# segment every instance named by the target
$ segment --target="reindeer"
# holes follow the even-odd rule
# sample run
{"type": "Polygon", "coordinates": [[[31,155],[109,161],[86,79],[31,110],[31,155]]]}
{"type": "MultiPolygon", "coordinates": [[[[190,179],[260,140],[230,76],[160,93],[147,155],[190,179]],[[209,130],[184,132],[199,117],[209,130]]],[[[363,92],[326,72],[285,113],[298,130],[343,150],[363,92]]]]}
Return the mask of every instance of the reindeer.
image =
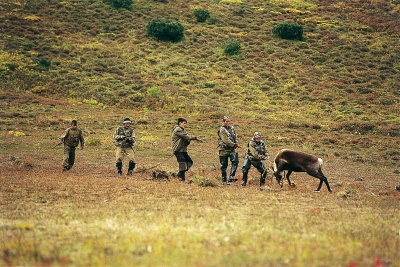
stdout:
{"type": "Polygon", "coordinates": [[[273,173],[279,185],[283,188],[282,175],[282,171],[287,170],[286,177],[291,187],[295,185],[290,181],[289,177],[292,172],[305,172],[314,177],[319,179],[320,181],[319,185],[315,192],[319,192],[321,188],[323,182],[325,183],[329,192],[332,192],[327,179],[322,172],[321,168],[323,163],[322,159],[312,155],[302,152],[287,149],[283,149],[279,151],[274,160],[273,173]]]}

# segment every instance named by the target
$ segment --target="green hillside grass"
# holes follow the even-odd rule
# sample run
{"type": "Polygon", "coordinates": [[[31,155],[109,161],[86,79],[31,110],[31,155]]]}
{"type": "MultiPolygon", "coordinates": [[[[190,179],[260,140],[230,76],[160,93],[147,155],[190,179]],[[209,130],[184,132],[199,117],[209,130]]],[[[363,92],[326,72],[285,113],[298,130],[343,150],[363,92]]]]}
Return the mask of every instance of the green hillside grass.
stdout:
{"type": "MultiPolygon", "coordinates": [[[[400,4],[398,0],[344,1],[267,0],[263,1],[228,0],[190,1],[135,0],[131,10],[116,9],[101,0],[13,0],[0,3],[0,265],[9,266],[293,266],[398,266],[398,239],[400,167],[400,108],[399,104],[400,84],[400,4]],[[247,142],[255,131],[261,131],[271,157],[267,162],[270,167],[275,154],[282,148],[292,148],[321,156],[324,161],[323,169],[333,190],[331,195],[324,186],[319,194],[313,194],[319,182],[306,174],[296,173],[290,176],[297,186],[290,188],[285,180],[283,189],[270,177],[263,191],[258,190],[259,175],[253,167],[250,171],[249,185],[244,188],[239,183],[222,187],[217,150],[217,130],[224,115],[230,115],[243,148],[238,150],[241,166],[247,142]],[[171,175],[166,179],[154,179],[153,171],[176,172],[177,164],[171,154],[170,141],[172,128],[180,115],[188,119],[187,132],[200,136],[204,143],[192,143],[188,149],[195,163],[187,176],[193,184],[180,184],[171,175]],[[116,177],[114,148],[111,136],[124,117],[132,118],[137,137],[135,152],[137,168],[134,177],[116,177]],[[76,163],[70,172],[61,172],[62,148],[54,146],[72,119],[77,119],[86,139],[85,151],[77,151],[76,163]],[[146,36],[146,23],[157,17],[178,20],[185,28],[183,40],[177,43],[159,42],[146,36]],[[272,28],[283,22],[296,23],[303,26],[303,41],[282,40],[272,34],[272,28]],[[241,54],[224,56],[222,44],[231,37],[241,41],[241,54]],[[212,17],[200,24],[192,12],[198,8],[207,9],[212,17]]],[[[242,176],[239,166],[237,178],[242,176]]]]}
{"type": "MultiPolygon", "coordinates": [[[[6,90],[30,91],[43,96],[58,96],[66,99],[93,100],[106,105],[130,105],[138,107],[146,104],[147,90],[154,85],[162,91],[161,98],[165,109],[175,112],[183,107],[174,101],[178,96],[184,107],[200,112],[210,111],[217,107],[229,109],[240,106],[253,113],[256,108],[262,113],[270,109],[274,112],[279,108],[290,109],[313,105],[318,117],[325,114],[332,114],[333,121],[352,120],[359,116],[368,121],[377,109],[388,109],[398,103],[399,71],[398,32],[399,4],[393,1],[357,1],[347,4],[342,2],[280,1],[172,1],[165,3],[154,1],[135,1],[132,11],[123,9],[117,10],[99,0],[93,1],[17,1],[1,4],[1,23],[2,45],[0,70],[6,90]],[[145,26],[152,18],[165,17],[180,21],[185,26],[185,37],[183,41],[175,44],[154,41],[146,36],[145,26]],[[285,21],[296,22],[304,27],[304,41],[280,40],[272,35],[272,26],[285,21]],[[230,37],[240,39],[243,53],[235,57],[223,56],[221,44],[230,37]],[[214,19],[212,23],[197,23],[192,11],[198,7],[207,8],[214,19]],[[48,68],[39,62],[43,59],[49,60],[52,65],[48,68]]],[[[373,118],[386,121],[393,114],[389,111],[373,118]]],[[[315,118],[316,114],[305,114],[307,118],[315,118]]]]}
{"type": "MultiPolygon", "coordinates": [[[[219,119],[225,114],[245,120],[258,121],[272,134],[282,135],[282,131],[291,131],[301,143],[310,132],[320,131],[326,134],[320,138],[327,146],[346,147],[359,142],[357,135],[369,134],[374,138],[361,141],[367,149],[377,145],[374,136],[399,136],[399,30],[399,3],[395,1],[353,1],[349,3],[325,1],[171,1],[135,1],[132,10],[116,9],[100,0],[84,1],[12,1],[0,4],[0,60],[1,89],[6,94],[21,95],[28,91],[36,95],[78,103],[82,102],[103,107],[128,107],[135,110],[153,111],[174,114],[200,116],[204,119],[219,119]],[[146,36],[145,25],[156,16],[178,20],[185,28],[183,41],[176,43],[158,42],[146,36]],[[272,26],[287,21],[296,23],[304,27],[304,41],[282,40],[272,35],[272,26]],[[242,48],[240,56],[223,56],[222,43],[230,38],[239,39],[242,48]],[[204,23],[198,23],[192,12],[199,7],[209,10],[212,18],[204,23]],[[343,136],[351,134],[355,140],[343,140],[343,136]]],[[[379,154],[364,160],[373,160],[381,155],[390,161],[390,156],[379,154]]]]}

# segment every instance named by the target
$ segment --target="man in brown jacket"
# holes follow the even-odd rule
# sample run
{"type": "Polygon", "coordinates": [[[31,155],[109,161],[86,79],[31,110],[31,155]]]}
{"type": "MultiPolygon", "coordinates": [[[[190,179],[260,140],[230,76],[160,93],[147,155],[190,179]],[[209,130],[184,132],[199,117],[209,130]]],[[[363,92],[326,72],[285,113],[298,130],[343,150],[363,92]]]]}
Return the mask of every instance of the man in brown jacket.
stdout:
{"type": "Polygon", "coordinates": [[[199,141],[198,137],[194,135],[190,135],[186,132],[185,128],[187,123],[186,119],[182,118],[178,118],[177,125],[174,126],[172,134],[172,147],[174,155],[175,155],[179,165],[179,171],[177,175],[181,182],[186,182],[185,176],[185,172],[188,171],[193,164],[193,161],[188,154],[187,148],[190,144],[191,140],[195,140],[199,141]]]}
{"type": "Polygon", "coordinates": [[[75,152],[76,148],[79,144],[80,143],[81,150],[83,150],[84,146],[84,138],[82,132],[82,130],[77,127],[77,122],[76,120],[72,120],[71,125],[71,127],[67,128],[64,133],[60,138],[61,143],[65,144],[64,145],[63,167],[63,171],[67,171],[71,169],[74,164],[75,158],[75,152]]]}

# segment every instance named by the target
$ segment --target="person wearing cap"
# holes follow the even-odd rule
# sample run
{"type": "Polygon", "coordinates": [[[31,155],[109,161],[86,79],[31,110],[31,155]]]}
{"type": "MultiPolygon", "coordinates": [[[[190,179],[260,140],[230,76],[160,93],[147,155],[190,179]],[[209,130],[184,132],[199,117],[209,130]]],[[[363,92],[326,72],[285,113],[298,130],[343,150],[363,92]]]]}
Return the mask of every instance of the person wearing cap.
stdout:
{"type": "Polygon", "coordinates": [[[238,143],[237,138],[234,127],[230,123],[232,122],[228,116],[223,116],[223,125],[219,128],[218,133],[218,144],[219,152],[220,168],[222,176],[222,180],[223,184],[228,184],[237,180],[235,177],[236,170],[239,163],[239,159],[238,154],[235,149],[242,147],[238,143]],[[231,164],[229,179],[227,181],[227,176],[228,160],[230,160],[231,164]]]}
{"type": "Polygon", "coordinates": [[[64,151],[62,167],[63,165],[63,171],[67,171],[71,169],[74,164],[75,160],[75,152],[76,148],[79,144],[80,142],[80,146],[81,150],[83,150],[85,141],[81,129],[77,127],[77,123],[76,119],[71,121],[71,126],[65,130],[64,134],[60,137],[60,144],[64,143],[64,151]]]}
{"type": "Polygon", "coordinates": [[[187,123],[186,119],[182,118],[178,118],[177,123],[173,128],[172,135],[172,148],[173,152],[177,159],[178,165],[179,170],[177,174],[178,177],[181,182],[186,182],[185,174],[190,168],[193,164],[193,161],[189,155],[187,149],[190,144],[191,140],[195,140],[200,141],[200,140],[197,136],[188,134],[185,129],[187,123]]]}
{"type": "Polygon", "coordinates": [[[135,132],[133,127],[131,125],[132,121],[128,118],[125,118],[122,123],[123,125],[119,126],[115,131],[113,135],[113,139],[115,140],[116,150],[116,166],[118,173],[118,175],[122,175],[123,160],[126,155],[129,160],[128,170],[127,175],[132,175],[135,167],[134,154],[133,146],[136,140],[135,132]]]}
{"type": "Polygon", "coordinates": [[[252,164],[259,171],[261,175],[260,180],[260,187],[264,186],[266,177],[268,173],[268,170],[264,161],[268,159],[269,157],[268,153],[266,149],[265,142],[261,140],[262,136],[260,132],[255,132],[252,139],[248,143],[248,148],[245,155],[245,159],[244,163],[242,167],[243,177],[242,182],[242,186],[246,186],[248,178],[248,173],[252,164]]]}

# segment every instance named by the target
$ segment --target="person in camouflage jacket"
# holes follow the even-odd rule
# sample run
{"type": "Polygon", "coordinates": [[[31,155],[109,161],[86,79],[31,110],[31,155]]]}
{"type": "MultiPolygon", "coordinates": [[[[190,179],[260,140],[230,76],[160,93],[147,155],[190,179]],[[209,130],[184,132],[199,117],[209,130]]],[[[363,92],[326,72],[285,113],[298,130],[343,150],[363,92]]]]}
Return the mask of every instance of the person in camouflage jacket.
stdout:
{"type": "Polygon", "coordinates": [[[77,123],[76,119],[71,121],[71,126],[65,130],[64,134],[60,137],[60,144],[63,143],[64,145],[63,164],[62,162],[63,170],[63,171],[67,171],[71,169],[74,164],[75,160],[75,152],[76,148],[79,144],[80,142],[80,146],[81,150],[83,150],[85,141],[82,132],[82,130],[77,127],[77,123]]]}
{"type": "Polygon", "coordinates": [[[198,137],[194,135],[190,135],[186,132],[185,128],[187,123],[186,119],[182,118],[178,118],[177,125],[173,126],[172,137],[172,148],[173,152],[176,157],[178,163],[179,169],[177,175],[181,182],[186,182],[185,174],[190,168],[193,164],[193,161],[189,155],[187,149],[190,144],[191,140],[195,140],[199,141],[198,137]]]}
{"type": "Polygon", "coordinates": [[[119,126],[115,131],[113,135],[113,139],[115,140],[116,152],[116,166],[119,176],[122,175],[123,160],[126,154],[129,161],[128,170],[127,175],[132,175],[134,169],[136,165],[134,158],[134,153],[133,146],[136,140],[135,132],[133,127],[131,125],[132,121],[128,118],[123,119],[123,125],[119,126]]]}
{"type": "Polygon", "coordinates": [[[260,180],[260,188],[265,184],[265,179],[268,173],[268,168],[267,170],[266,165],[263,161],[268,159],[269,157],[268,153],[266,149],[265,142],[261,140],[262,136],[260,132],[255,132],[252,139],[248,142],[248,148],[245,155],[245,159],[244,163],[242,167],[243,177],[242,182],[242,186],[246,186],[248,178],[248,174],[249,170],[252,165],[259,171],[261,175],[260,180]]]}
{"type": "Polygon", "coordinates": [[[218,144],[219,152],[220,168],[222,176],[222,180],[223,184],[228,184],[237,180],[235,177],[235,174],[239,163],[239,159],[238,154],[234,149],[242,147],[238,143],[237,138],[234,127],[230,125],[231,121],[228,116],[223,116],[223,125],[219,128],[218,133],[218,144]],[[229,178],[227,181],[227,177],[228,159],[231,163],[231,168],[229,178]]]}

